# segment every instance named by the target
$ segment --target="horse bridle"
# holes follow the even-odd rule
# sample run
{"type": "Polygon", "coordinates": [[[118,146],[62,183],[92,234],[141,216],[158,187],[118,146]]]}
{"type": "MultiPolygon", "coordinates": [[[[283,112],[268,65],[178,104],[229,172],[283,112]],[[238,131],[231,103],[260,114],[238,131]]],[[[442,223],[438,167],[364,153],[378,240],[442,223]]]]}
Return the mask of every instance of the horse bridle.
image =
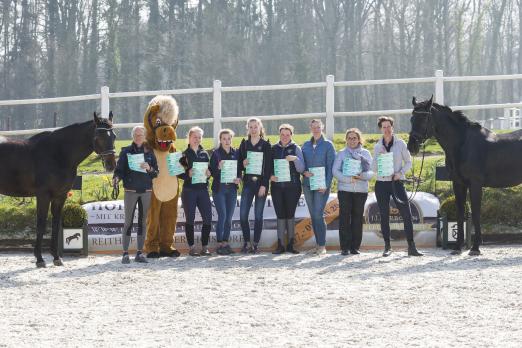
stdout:
{"type": "MultiPolygon", "coordinates": [[[[93,146],[94,152],[100,156],[104,161],[105,159],[104,155],[105,156],[109,155],[113,155],[116,153],[113,142],[113,148],[102,152],[101,153],[96,150],[95,141],[97,136],[96,134],[93,140],[93,146]]],[[[105,127],[98,127],[98,125],[95,129],[95,133],[100,131],[109,132],[110,134],[115,136],[114,131],[112,127],[109,128],[105,127]]]]}

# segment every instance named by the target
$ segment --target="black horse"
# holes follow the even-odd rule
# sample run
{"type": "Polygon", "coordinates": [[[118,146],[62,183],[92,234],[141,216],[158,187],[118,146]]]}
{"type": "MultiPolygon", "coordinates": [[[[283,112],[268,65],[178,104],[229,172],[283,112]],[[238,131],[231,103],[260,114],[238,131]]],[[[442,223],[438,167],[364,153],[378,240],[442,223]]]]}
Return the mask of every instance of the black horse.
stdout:
{"type": "Polygon", "coordinates": [[[47,131],[38,134],[24,141],[7,141],[0,143],[1,168],[0,173],[0,194],[18,197],[27,197],[36,196],[37,206],[37,237],[34,252],[37,267],[46,267],[41,252],[43,235],[46,229],[49,206],[51,206],[52,220],[51,253],[54,258],[53,263],[58,266],[64,265],[57,252],[59,230],[63,205],[76,177],[78,165],[94,151],[101,156],[106,170],[111,171],[115,169],[115,155],[114,142],[116,137],[113,131],[112,124],[112,111],[107,119],[102,119],[94,112],[94,120],[67,126],[51,132],[47,131]]]}
{"type": "Polygon", "coordinates": [[[475,237],[469,255],[480,255],[479,247],[482,242],[480,220],[480,213],[483,187],[492,187],[496,188],[514,186],[522,183],[522,156],[516,155],[522,153],[522,130],[504,134],[497,134],[468,119],[461,111],[453,111],[448,107],[433,103],[433,96],[428,100],[417,103],[414,96],[412,102],[414,106],[411,119],[411,131],[409,135],[408,148],[412,154],[417,154],[421,143],[434,136],[445,152],[446,167],[452,181],[456,200],[458,231],[456,247],[452,254],[461,254],[464,237],[463,226],[467,193],[469,189],[475,237]]]}

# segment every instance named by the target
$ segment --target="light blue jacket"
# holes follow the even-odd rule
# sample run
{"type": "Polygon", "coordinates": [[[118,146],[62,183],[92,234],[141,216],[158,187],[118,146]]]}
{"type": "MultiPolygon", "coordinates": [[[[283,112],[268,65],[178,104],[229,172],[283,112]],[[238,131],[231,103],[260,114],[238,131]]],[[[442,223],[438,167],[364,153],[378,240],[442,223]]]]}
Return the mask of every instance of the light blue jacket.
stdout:
{"type": "Polygon", "coordinates": [[[369,182],[374,174],[370,167],[372,160],[371,153],[366,149],[362,148],[356,152],[356,158],[351,153],[346,147],[345,149],[339,151],[335,159],[333,167],[333,175],[338,181],[338,191],[353,192],[362,192],[360,193],[368,192],[369,188],[369,182]],[[361,179],[352,181],[351,177],[343,175],[342,170],[344,160],[348,158],[358,159],[357,160],[361,159],[360,157],[364,158],[368,164],[368,171],[363,171],[360,175],[361,179]]]}
{"type": "MultiPolygon", "coordinates": [[[[336,152],[333,143],[322,136],[317,142],[314,150],[312,139],[303,143],[302,150],[305,163],[305,171],[308,171],[312,167],[325,167],[325,178],[327,190],[331,187],[333,176],[332,169],[336,152]]],[[[303,179],[303,186],[309,187],[309,178],[305,177],[303,179]]]]}

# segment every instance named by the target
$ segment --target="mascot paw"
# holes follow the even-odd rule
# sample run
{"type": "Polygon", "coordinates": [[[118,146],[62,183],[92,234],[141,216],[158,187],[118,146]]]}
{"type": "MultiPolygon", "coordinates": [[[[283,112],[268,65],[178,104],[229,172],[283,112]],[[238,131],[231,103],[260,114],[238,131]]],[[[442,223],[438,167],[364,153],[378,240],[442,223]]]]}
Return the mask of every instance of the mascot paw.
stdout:
{"type": "Polygon", "coordinates": [[[152,252],[148,253],[146,257],[149,258],[159,258],[160,256],[161,255],[157,252],[152,252]]]}

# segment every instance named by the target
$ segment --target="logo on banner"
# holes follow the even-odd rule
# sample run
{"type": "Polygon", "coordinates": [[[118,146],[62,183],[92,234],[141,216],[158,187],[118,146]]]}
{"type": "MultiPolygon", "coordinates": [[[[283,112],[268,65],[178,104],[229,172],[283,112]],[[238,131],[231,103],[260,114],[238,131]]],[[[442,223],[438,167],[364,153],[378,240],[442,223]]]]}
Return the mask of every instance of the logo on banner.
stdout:
{"type": "MultiPolygon", "coordinates": [[[[371,224],[380,224],[381,218],[378,203],[374,202],[369,205],[365,215],[366,219],[366,223],[371,224]]],[[[393,198],[390,202],[389,212],[390,216],[390,223],[403,223],[403,219],[398,208],[397,207],[393,198]]],[[[415,202],[411,202],[410,207],[412,218],[413,224],[421,224],[425,222],[418,206],[415,202]]]]}

